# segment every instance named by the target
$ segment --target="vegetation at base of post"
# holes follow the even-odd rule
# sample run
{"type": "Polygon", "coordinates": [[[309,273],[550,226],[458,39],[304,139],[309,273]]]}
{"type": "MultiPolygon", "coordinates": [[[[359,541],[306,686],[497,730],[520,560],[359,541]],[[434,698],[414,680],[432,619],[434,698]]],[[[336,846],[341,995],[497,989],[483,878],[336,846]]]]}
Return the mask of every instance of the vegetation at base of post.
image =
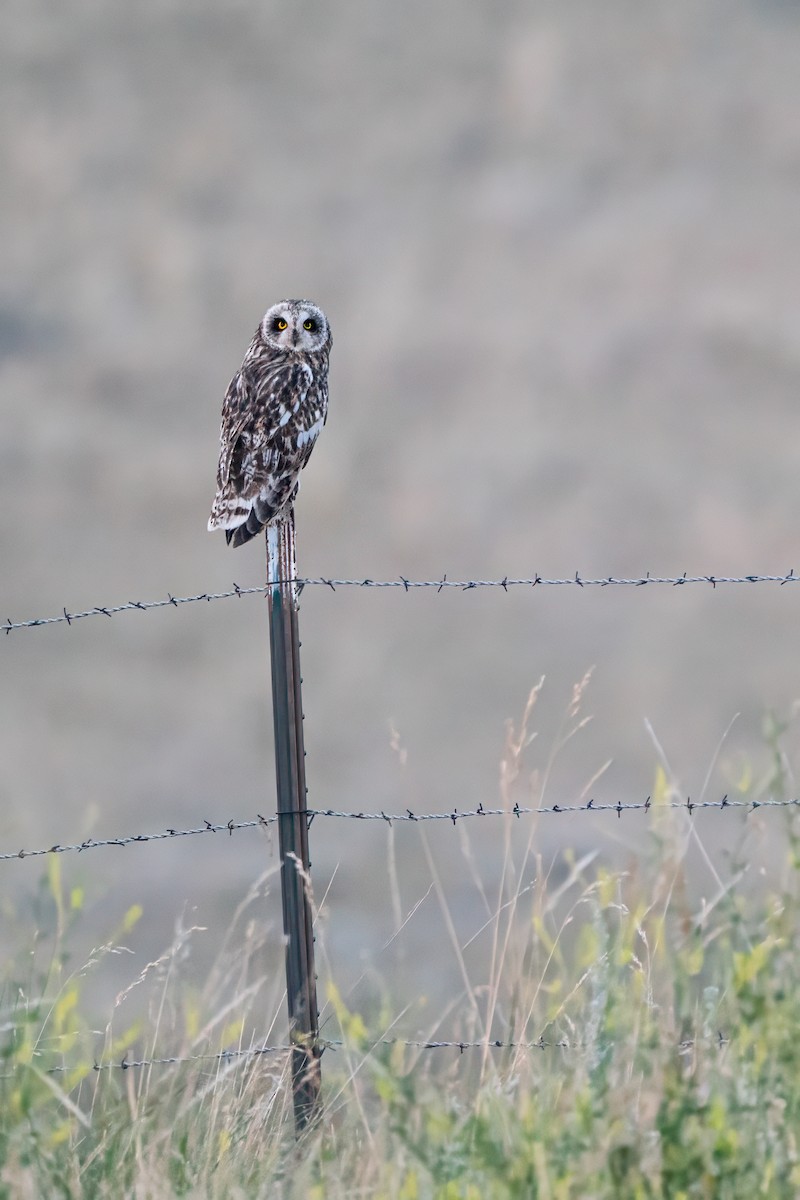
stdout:
{"type": "MultiPolygon", "coordinates": [[[[196,930],[178,929],[173,946],[132,980],[99,1037],[81,1010],[84,981],[132,932],[142,911],[135,906],[86,966],[70,972],[61,947],[82,916],[85,888],[63,882],[59,858],[51,859],[37,907],[52,936],[42,972],[19,959],[6,973],[0,1033],[0,1200],[26,1196],[159,1199],[167,1197],[418,1200],[692,1200],[794,1199],[800,1192],[800,835],[796,817],[786,815],[781,848],[766,887],[745,887],[740,876],[758,833],[749,818],[729,816],[743,832],[717,896],[692,901],[685,849],[697,837],[692,818],[681,812],[649,816],[650,844],[634,869],[610,870],[565,853],[557,873],[535,864],[531,885],[496,907],[493,931],[505,949],[501,967],[463,991],[436,1024],[423,1004],[398,1014],[389,996],[376,991],[367,1012],[358,1012],[325,969],[323,922],[319,966],[322,1035],[332,1043],[322,1056],[324,1115],[294,1146],[288,1055],[97,1071],[94,1065],[170,1055],[193,1056],[249,1047],[252,1030],[263,1027],[262,945],[252,909],[277,882],[266,876],[243,902],[224,954],[201,986],[185,978],[196,930]],[[138,993],[148,993],[147,1011],[128,1023],[119,1017],[138,993]],[[405,1045],[404,1040],[462,1040],[464,1049],[405,1045]],[[503,1046],[473,1046],[489,1037],[503,1046]]],[[[270,1040],[280,1044],[286,1020],[278,991],[270,1040]]],[[[659,771],[655,791],[669,788],[659,771]]]]}

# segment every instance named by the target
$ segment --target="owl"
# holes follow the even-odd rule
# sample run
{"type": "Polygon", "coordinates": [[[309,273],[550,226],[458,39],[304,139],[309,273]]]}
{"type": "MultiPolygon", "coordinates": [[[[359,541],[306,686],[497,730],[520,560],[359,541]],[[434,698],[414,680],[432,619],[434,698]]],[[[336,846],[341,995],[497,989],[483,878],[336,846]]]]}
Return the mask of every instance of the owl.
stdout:
{"type": "Polygon", "coordinates": [[[298,478],[328,417],[328,363],[332,340],[328,319],[318,306],[306,300],[289,299],[269,307],[257,329],[241,367],[229,384],[223,403],[216,494],[208,524],[209,531],[224,529],[228,543],[238,547],[253,538],[292,504],[298,490],[298,478]]]}

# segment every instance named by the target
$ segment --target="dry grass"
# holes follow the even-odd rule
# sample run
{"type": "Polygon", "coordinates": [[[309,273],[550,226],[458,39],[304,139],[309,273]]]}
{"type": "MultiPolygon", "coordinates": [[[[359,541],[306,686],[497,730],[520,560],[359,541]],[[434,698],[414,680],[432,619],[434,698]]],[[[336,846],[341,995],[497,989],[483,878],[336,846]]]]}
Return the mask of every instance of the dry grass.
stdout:
{"type": "MultiPolygon", "coordinates": [[[[800,1186],[796,1130],[800,1113],[800,997],[796,956],[800,840],[788,821],[784,854],[766,889],[751,892],[741,886],[759,830],[742,822],[740,841],[709,899],[696,903],[686,867],[689,850],[707,855],[696,825],[684,812],[652,811],[647,844],[629,870],[608,871],[592,853],[546,865],[536,855],[536,825],[509,820],[501,872],[494,882],[481,878],[469,829],[459,829],[464,864],[482,898],[486,919],[464,940],[423,830],[417,831],[462,981],[449,1007],[432,1022],[420,1004],[398,1013],[386,994],[360,1014],[340,992],[325,948],[326,898],[320,898],[319,941],[323,1031],[335,1045],[324,1052],[324,1116],[295,1147],[284,1054],[96,1071],[92,1064],[171,1055],[186,1057],[278,1043],[285,1038],[281,989],[265,966],[265,932],[258,915],[273,878],[267,874],[244,897],[212,972],[199,988],[187,979],[196,929],[180,927],[170,948],[138,973],[116,999],[108,1026],[99,1033],[87,1027],[81,1004],[83,984],[107,955],[118,953],[139,911],[77,972],[64,966],[71,921],[80,920],[80,897],[67,891],[54,858],[47,882],[55,950],[42,967],[45,936],[23,976],[21,961],[9,969],[2,1011],[3,1056],[0,1197],[130,1197],[385,1197],[394,1200],[512,1197],[795,1197],[800,1186]],[[463,1051],[407,1046],[405,1038],[483,1043],[463,1051]],[[135,997],[141,1017],[125,1024],[135,997]]],[[[510,808],[522,785],[544,799],[553,760],[582,726],[581,702],[588,678],[576,689],[553,753],[534,777],[525,773],[538,692],[535,688],[519,726],[509,728],[501,774],[501,795],[510,808]]],[[[400,900],[391,829],[387,830],[389,882],[399,940],[409,917],[400,900]]],[[[654,801],[669,798],[675,785],[660,766],[654,801]]],[[[776,742],[774,779],[787,774],[776,742]]]]}

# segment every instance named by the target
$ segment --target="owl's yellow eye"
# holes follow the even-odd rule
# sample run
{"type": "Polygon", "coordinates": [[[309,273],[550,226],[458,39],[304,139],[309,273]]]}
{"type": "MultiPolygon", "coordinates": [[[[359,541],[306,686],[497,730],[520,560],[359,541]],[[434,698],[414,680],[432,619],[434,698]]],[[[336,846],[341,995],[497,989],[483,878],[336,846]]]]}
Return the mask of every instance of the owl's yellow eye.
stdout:
{"type": "Polygon", "coordinates": [[[279,319],[276,323],[277,329],[281,331],[285,330],[287,327],[287,322],[283,319],[279,319]]]}
{"type": "Polygon", "coordinates": [[[315,327],[315,324],[313,320],[306,320],[303,324],[303,328],[308,331],[312,331],[315,327]]]}

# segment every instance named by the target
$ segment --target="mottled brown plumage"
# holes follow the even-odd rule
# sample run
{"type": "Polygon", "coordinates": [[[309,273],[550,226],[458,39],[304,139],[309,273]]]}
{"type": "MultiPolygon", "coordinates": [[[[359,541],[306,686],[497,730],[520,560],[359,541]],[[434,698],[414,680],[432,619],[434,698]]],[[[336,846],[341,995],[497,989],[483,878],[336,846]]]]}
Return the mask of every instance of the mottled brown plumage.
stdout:
{"type": "Polygon", "coordinates": [[[317,306],[306,300],[285,300],[271,307],[259,325],[241,367],[231,381],[223,403],[216,495],[207,529],[225,529],[227,541],[237,547],[257,535],[293,501],[297,493],[299,475],[326,420],[328,400],[328,362],[332,339],[327,318],[317,306]]]}

